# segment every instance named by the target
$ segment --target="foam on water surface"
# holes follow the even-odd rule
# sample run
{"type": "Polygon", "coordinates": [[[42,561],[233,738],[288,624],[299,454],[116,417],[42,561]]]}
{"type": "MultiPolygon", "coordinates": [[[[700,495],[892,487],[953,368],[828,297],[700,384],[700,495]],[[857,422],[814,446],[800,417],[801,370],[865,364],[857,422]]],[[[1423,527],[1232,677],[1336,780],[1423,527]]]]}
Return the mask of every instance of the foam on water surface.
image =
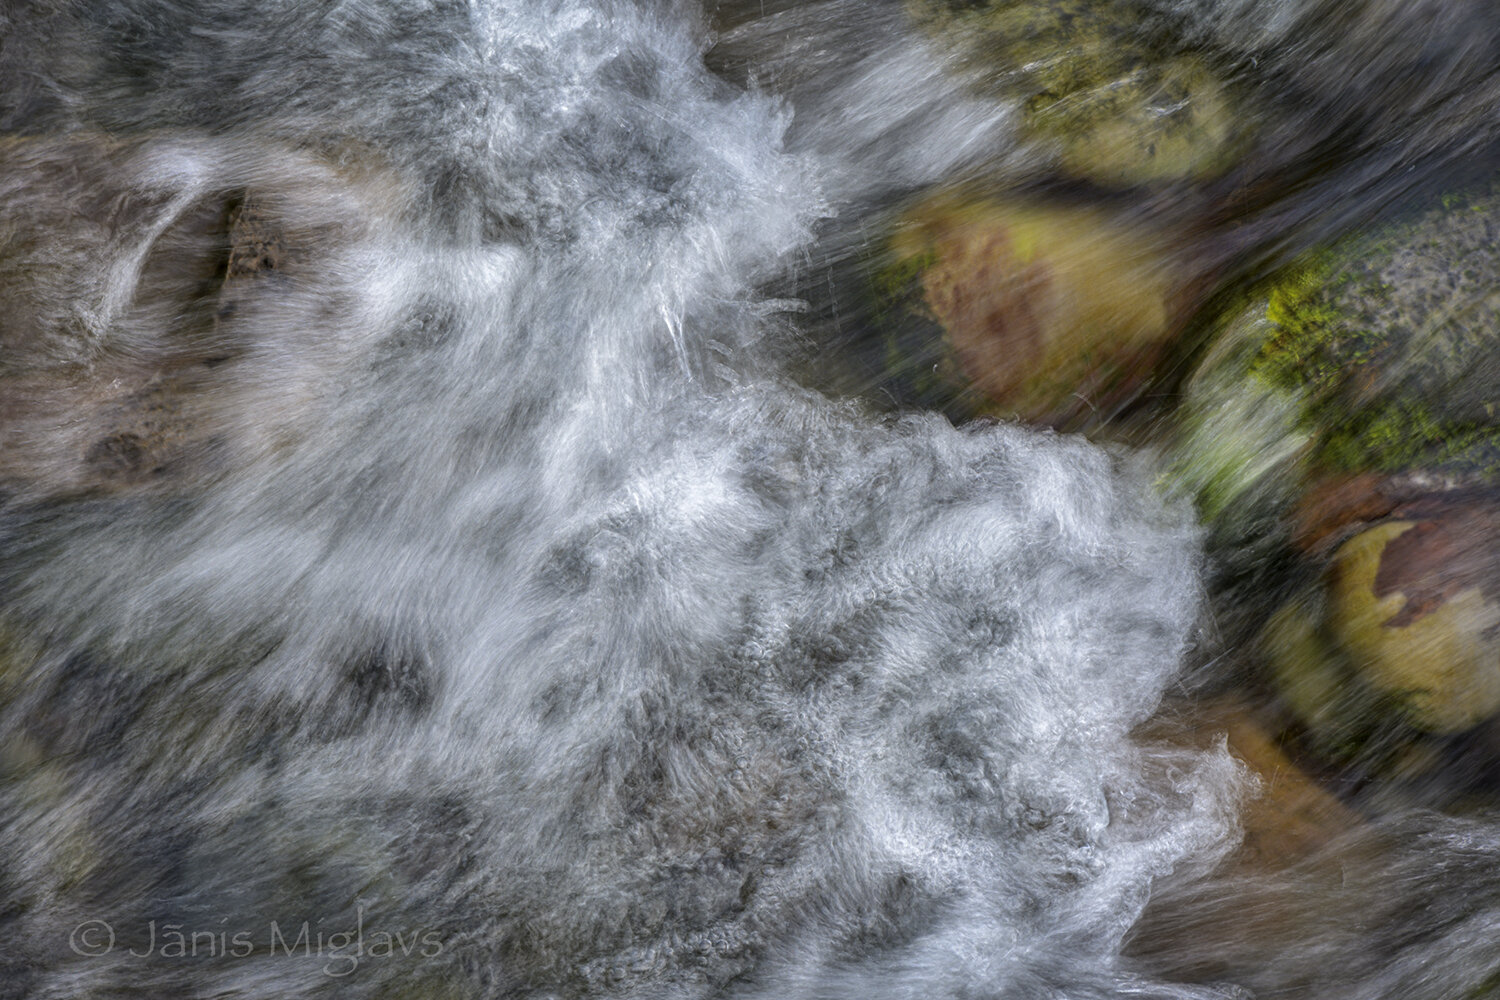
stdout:
{"type": "MultiPolygon", "coordinates": [[[[20,426],[44,445],[16,453],[0,518],[0,581],[7,639],[5,808],[8,990],[18,996],[752,996],[1234,996],[1234,987],[1169,985],[1120,950],[1156,883],[1206,871],[1235,844],[1245,777],[1226,752],[1157,745],[1131,736],[1174,682],[1201,596],[1192,512],[1162,503],[1130,461],[1073,439],[990,423],[955,428],[936,415],[885,416],[796,387],[777,367],[796,334],[794,312],[757,291],[815,256],[818,227],[875,184],[870,159],[883,147],[901,184],[925,183],[969,161],[963,147],[923,155],[920,144],[974,132],[976,108],[957,95],[933,118],[880,77],[847,136],[836,131],[839,90],[807,115],[829,135],[788,145],[791,106],[708,73],[700,15],[670,3],[176,4],[112,1],[79,15],[59,6],[5,14],[5,122],[30,134],[4,149],[5,223],[33,234],[16,273],[98,321],[79,337],[66,309],[42,315],[30,337],[0,333],[6,373],[99,372],[96,409],[54,403],[44,380],[20,426]],[[153,390],[152,365],[192,355],[211,361],[180,390],[206,443],[135,479],[44,446],[114,413],[109,377],[153,390]],[[152,305],[152,256],[206,245],[194,212],[226,204],[243,230],[262,212],[287,234],[284,253],[227,309],[193,326],[152,305]],[[435,933],[430,953],[378,954],[370,942],[391,933],[435,933]],[[166,951],[167,929],[228,935],[195,958],[166,951]],[[115,948],[83,955],[68,933],[88,920],[107,921],[115,948]],[[294,945],[302,924],[325,936],[359,928],[363,951],[294,945]]],[[[930,57],[910,38],[891,40],[897,69],[930,57]]]]}

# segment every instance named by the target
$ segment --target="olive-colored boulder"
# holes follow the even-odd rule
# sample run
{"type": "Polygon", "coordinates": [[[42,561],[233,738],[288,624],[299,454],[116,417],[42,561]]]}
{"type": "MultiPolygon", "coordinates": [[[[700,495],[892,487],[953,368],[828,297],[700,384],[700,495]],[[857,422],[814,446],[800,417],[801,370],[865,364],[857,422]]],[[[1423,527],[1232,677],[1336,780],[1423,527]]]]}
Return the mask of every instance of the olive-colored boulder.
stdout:
{"type": "Polygon", "coordinates": [[[1344,660],[1322,634],[1320,616],[1312,612],[1306,600],[1293,600],[1276,611],[1268,621],[1261,636],[1260,646],[1265,652],[1277,691],[1294,715],[1325,747],[1350,734],[1340,731],[1351,722],[1358,723],[1361,710],[1367,707],[1369,698],[1361,699],[1362,690],[1351,683],[1344,660]]]}
{"type": "MultiPolygon", "coordinates": [[[[939,327],[955,370],[982,401],[978,410],[1064,426],[1110,413],[1139,392],[1185,315],[1187,296],[1179,284],[1166,237],[1093,208],[943,194],[920,204],[904,215],[890,244],[891,261],[877,283],[890,287],[905,279],[914,286],[917,301],[911,305],[939,327]]],[[[891,317],[892,325],[910,321],[910,316],[891,317]]]]}
{"type": "Polygon", "coordinates": [[[1259,640],[1276,690],[1319,748],[1332,757],[1376,759],[1385,767],[1398,766],[1417,733],[1444,735],[1469,731],[1500,713],[1500,509],[1482,500],[1461,501],[1441,494],[1398,506],[1393,515],[1342,540],[1327,560],[1321,577],[1270,617],[1259,640]]]}
{"type": "Polygon", "coordinates": [[[1497,540],[1477,516],[1454,515],[1425,521],[1394,521],[1380,524],[1345,542],[1334,557],[1330,585],[1330,628],[1364,678],[1378,690],[1397,700],[1420,728],[1437,732],[1462,732],[1500,711],[1500,595],[1491,580],[1500,581],[1500,552],[1493,543],[1497,540]]]}
{"type": "Polygon", "coordinates": [[[1022,137],[1054,151],[1062,171],[1103,186],[1116,187],[1212,177],[1231,165],[1247,131],[1247,114],[1234,92],[1195,50],[1191,52],[1170,20],[1138,3],[1085,0],[993,0],[977,3],[952,0],[910,0],[911,14],[947,52],[952,52],[980,90],[1019,105],[1022,137]]]}

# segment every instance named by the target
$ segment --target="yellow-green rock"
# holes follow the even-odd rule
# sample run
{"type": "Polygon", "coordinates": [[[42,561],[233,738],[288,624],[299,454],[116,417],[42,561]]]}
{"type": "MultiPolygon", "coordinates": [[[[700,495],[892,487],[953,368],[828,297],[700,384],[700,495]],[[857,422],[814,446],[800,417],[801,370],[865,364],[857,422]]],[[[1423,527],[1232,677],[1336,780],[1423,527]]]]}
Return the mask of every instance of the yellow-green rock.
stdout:
{"type": "Polygon", "coordinates": [[[1352,534],[1329,558],[1320,577],[1303,588],[1268,619],[1257,642],[1277,692],[1321,752],[1334,759],[1361,758],[1387,772],[1413,769],[1412,760],[1431,756],[1434,748],[1422,744],[1422,734],[1444,735],[1467,731],[1500,713],[1500,602],[1494,598],[1500,551],[1495,545],[1495,513],[1482,506],[1458,505],[1440,497],[1404,505],[1414,519],[1389,519],[1352,534]]]}
{"type": "Polygon", "coordinates": [[[1421,737],[1397,704],[1366,682],[1327,625],[1327,599],[1321,587],[1311,586],[1298,591],[1267,620],[1254,644],[1267,668],[1268,677],[1282,704],[1301,728],[1307,746],[1325,760],[1346,763],[1355,762],[1388,773],[1394,762],[1421,737]]]}
{"type": "Polygon", "coordinates": [[[1136,393],[1180,323],[1183,310],[1171,254],[1162,235],[1122,222],[1099,209],[979,198],[950,193],[928,199],[908,212],[897,226],[886,275],[909,275],[919,293],[921,311],[940,327],[949,352],[970,388],[988,402],[981,409],[1000,415],[1065,425],[1087,415],[1109,412],[1136,393]]]}
{"type": "Polygon", "coordinates": [[[959,3],[952,0],[910,0],[910,13],[946,51],[959,53],[959,61],[982,91],[1020,103],[1024,137],[1053,148],[1063,171],[1104,186],[1125,186],[1175,180],[1201,180],[1218,174],[1234,161],[1239,138],[1246,134],[1246,112],[1219,76],[1197,55],[1187,51],[1161,15],[1134,3],[1085,0],[993,0],[987,3],[959,3]]]}
{"type": "Polygon", "coordinates": [[[1373,687],[1397,699],[1418,727],[1435,732],[1461,732],[1500,711],[1500,645],[1492,631],[1500,621],[1500,606],[1474,585],[1447,596],[1437,607],[1409,619],[1401,617],[1412,596],[1377,585],[1389,544],[1417,526],[1411,521],[1393,521],[1376,526],[1345,542],[1334,557],[1331,571],[1329,625],[1358,671],[1373,687]]]}

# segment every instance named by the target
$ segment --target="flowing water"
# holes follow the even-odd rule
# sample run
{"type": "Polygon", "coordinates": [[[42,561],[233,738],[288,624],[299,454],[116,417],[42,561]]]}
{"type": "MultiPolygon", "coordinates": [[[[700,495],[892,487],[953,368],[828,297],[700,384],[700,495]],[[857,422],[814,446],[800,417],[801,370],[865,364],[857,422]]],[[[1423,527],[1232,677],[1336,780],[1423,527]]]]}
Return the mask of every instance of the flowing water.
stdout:
{"type": "MultiPolygon", "coordinates": [[[[1500,824],[1411,813],[1349,838],[1291,875],[1212,875],[1239,839],[1238,813],[1254,782],[1228,752],[1138,735],[1167,692],[1180,689],[1205,597],[1193,511],[1157,496],[1148,458],[1043,431],[901,410],[805,387],[795,376],[839,309],[839,269],[862,223],[904,193],[977,170],[1023,172],[1036,156],[1013,136],[1014,110],[968,90],[897,4],[697,7],[615,1],[109,3],[10,3],[0,15],[0,107],[9,319],[0,320],[7,454],[0,461],[4,759],[0,995],[22,997],[1464,997],[1500,967],[1500,824]],[[256,252],[222,259],[225,224],[256,252]]],[[[1245,211],[1246,228],[1224,252],[1250,269],[1306,235],[1373,212],[1488,144],[1494,124],[1494,14],[1479,3],[1288,3],[1157,6],[1260,67],[1285,105],[1285,122],[1251,167],[1262,178],[1308,177],[1245,211]]]]}

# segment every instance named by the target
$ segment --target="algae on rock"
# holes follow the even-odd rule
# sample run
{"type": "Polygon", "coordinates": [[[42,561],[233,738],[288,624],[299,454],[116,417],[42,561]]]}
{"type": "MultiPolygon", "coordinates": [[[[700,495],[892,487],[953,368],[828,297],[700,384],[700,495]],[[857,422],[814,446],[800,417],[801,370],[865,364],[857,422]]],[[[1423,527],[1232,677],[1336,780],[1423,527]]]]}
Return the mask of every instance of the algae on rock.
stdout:
{"type": "Polygon", "coordinates": [[[1344,243],[1323,253],[1272,292],[1268,313],[1277,330],[1265,343],[1255,372],[1262,380],[1308,393],[1307,424],[1318,432],[1318,462],[1332,469],[1399,473],[1418,467],[1466,479],[1492,479],[1500,469],[1500,348],[1494,335],[1500,321],[1500,252],[1496,224],[1500,195],[1452,196],[1415,219],[1344,243]]]}
{"type": "Polygon", "coordinates": [[[1267,531],[1285,554],[1291,575],[1265,594],[1295,589],[1258,633],[1272,684],[1326,756],[1371,761],[1421,734],[1460,734],[1500,714],[1500,340],[1500,249],[1494,221],[1500,198],[1489,193],[1448,197],[1409,218],[1321,249],[1285,270],[1224,322],[1187,389],[1179,416],[1171,481],[1196,496],[1220,564],[1264,562],[1264,552],[1245,555],[1267,531]]]}
{"type": "Polygon", "coordinates": [[[1108,187],[1213,178],[1233,163],[1246,131],[1247,110],[1232,88],[1157,12],[1140,3],[1081,0],[992,0],[983,4],[948,0],[908,0],[912,17],[952,52],[982,91],[1019,103],[1025,135],[1055,149],[1063,172],[1108,187]]]}

